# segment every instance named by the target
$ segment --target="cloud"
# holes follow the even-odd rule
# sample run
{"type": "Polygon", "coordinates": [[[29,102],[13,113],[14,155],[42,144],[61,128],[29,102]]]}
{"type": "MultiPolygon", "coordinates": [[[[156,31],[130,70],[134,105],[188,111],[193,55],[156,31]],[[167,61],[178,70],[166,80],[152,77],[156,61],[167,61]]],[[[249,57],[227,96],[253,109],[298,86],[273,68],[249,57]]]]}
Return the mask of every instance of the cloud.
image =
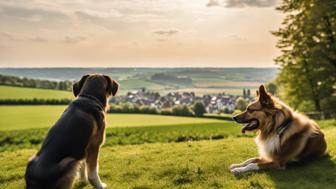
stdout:
{"type": "Polygon", "coordinates": [[[218,0],[209,0],[209,1],[206,5],[207,7],[220,6],[220,2],[219,4],[218,0]]]}
{"type": "Polygon", "coordinates": [[[229,8],[235,8],[252,7],[261,7],[259,8],[266,7],[271,7],[275,5],[279,1],[277,0],[209,0],[209,2],[205,5],[208,7],[212,7],[217,6],[229,8]]]}
{"type": "Polygon", "coordinates": [[[162,36],[167,36],[167,37],[175,35],[179,33],[179,31],[175,29],[168,29],[166,30],[157,30],[153,31],[154,34],[162,36]]]}
{"type": "Polygon", "coordinates": [[[48,42],[48,39],[43,37],[33,37],[28,39],[31,41],[41,43],[48,42]]]}
{"type": "Polygon", "coordinates": [[[63,21],[69,17],[65,14],[61,12],[55,10],[39,8],[40,7],[26,7],[18,5],[1,5],[0,8],[0,17],[14,18],[17,19],[35,22],[44,21],[48,21],[48,22],[52,21],[61,20],[63,21]]]}
{"type": "Polygon", "coordinates": [[[86,40],[88,38],[81,36],[74,37],[72,36],[65,36],[63,42],[67,43],[68,44],[73,44],[81,42],[86,40]]]}
{"type": "Polygon", "coordinates": [[[18,39],[18,37],[12,34],[5,32],[0,32],[0,35],[1,37],[11,41],[17,41],[18,39]]]}

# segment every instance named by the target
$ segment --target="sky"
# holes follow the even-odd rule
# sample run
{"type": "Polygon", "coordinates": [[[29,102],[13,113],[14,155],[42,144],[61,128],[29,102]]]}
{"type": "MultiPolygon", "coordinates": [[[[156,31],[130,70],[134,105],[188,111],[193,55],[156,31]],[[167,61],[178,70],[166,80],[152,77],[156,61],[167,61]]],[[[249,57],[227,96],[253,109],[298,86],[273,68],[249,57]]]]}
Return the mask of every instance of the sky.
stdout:
{"type": "Polygon", "coordinates": [[[275,66],[273,59],[281,53],[275,46],[277,40],[270,32],[278,29],[284,16],[279,12],[275,10],[279,0],[119,0],[51,0],[2,0],[0,4],[0,67],[271,67],[275,66]]]}

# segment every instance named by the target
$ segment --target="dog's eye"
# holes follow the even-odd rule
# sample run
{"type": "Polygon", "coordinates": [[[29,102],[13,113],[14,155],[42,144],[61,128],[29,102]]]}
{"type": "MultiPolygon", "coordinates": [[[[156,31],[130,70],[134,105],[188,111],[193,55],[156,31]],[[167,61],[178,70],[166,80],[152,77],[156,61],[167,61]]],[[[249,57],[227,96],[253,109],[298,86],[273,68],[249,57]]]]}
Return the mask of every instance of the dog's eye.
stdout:
{"type": "Polygon", "coordinates": [[[247,109],[248,112],[251,113],[255,110],[252,109],[247,109]]]}

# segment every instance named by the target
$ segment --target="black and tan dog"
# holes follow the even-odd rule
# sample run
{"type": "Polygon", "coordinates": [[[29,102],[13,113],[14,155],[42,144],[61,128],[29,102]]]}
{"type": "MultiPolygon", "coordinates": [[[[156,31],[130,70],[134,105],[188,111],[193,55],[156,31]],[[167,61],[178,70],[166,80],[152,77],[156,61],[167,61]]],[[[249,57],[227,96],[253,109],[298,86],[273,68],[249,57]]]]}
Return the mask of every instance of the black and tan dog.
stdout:
{"type": "Polygon", "coordinates": [[[300,161],[324,155],[327,147],[324,136],[319,127],[314,121],[299,113],[295,112],[289,107],[268,93],[267,92],[262,84],[257,92],[257,100],[248,105],[246,111],[233,117],[236,122],[245,124],[241,132],[256,130],[260,131],[259,132],[255,140],[259,151],[259,157],[250,159],[240,164],[234,164],[230,166],[231,173],[238,174],[250,171],[254,171],[266,169],[285,169],[288,162],[295,161],[300,161]]]}
{"type": "Polygon", "coordinates": [[[105,114],[108,104],[109,97],[116,94],[118,90],[119,84],[108,76],[97,74],[83,76],[80,81],[73,84],[73,94],[77,97],[64,112],[56,123],[50,129],[43,143],[41,148],[36,155],[31,158],[28,163],[25,176],[27,189],[67,189],[71,188],[77,172],[80,171],[81,178],[85,181],[88,179],[93,186],[100,189],[106,188],[106,184],[102,183],[98,174],[98,155],[100,147],[105,138],[105,114]]]}

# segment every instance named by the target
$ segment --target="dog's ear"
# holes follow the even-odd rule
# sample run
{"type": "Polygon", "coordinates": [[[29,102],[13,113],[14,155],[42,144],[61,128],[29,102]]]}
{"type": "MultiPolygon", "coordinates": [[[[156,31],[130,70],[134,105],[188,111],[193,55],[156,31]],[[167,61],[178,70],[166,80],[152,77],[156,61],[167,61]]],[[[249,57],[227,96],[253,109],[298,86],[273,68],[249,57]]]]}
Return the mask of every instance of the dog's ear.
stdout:
{"type": "Polygon", "coordinates": [[[105,78],[108,84],[107,87],[107,91],[109,95],[111,95],[115,96],[119,88],[119,86],[118,81],[117,83],[114,79],[113,81],[109,76],[104,75],[105,78]]]}
{"type": "Polygon", "coordinates": [[[80,92],[80,91],[82,88],[86,80],[89,76],[90,75],[84,75],[79,81],[74,83],[73,86],[73,93],[76,98],[77,96],[80,92]]]}
{"type": "Polygon", "coordinates": [[[117,81],[113,80],[112,83],[112,94],[114,97],[117,93],[119,89],[119,85],[120,85],[117,81]]]}
{"type": "Polygon", "coordinates": [[[268,94],[264,86],[265,85],[261,85],[259,88],[259,100],[262,105],[266,107],[269,107],[273,106],[273,101],[270,95],[271,94],[268,94]]]}

